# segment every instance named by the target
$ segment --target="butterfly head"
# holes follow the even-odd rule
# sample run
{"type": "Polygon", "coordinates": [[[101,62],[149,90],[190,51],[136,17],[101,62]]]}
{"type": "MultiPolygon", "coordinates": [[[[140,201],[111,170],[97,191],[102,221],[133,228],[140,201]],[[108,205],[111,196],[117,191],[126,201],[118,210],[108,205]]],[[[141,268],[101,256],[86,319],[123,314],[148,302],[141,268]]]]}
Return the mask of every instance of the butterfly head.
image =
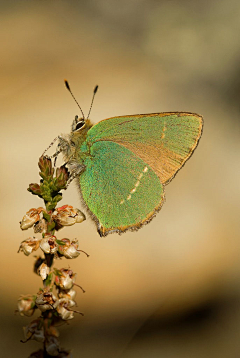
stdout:
{"type": "Polygon", "coordinates": [[[75,133],[82,133],[88,131],[88,129],[90,129],[92,125],[89,119],[89,117],[92,107],[94,98],[96,93],[98,89],[98,86],[95,86],[93,93],[93,95],[89,111],[87,118],[85,118],[84,114],[79,104],[73,94],[70,88],[69,84],[67,80],[65,80],[65,83],[66,87],[70,93],[74,100],[78,106],[82,114],[82,117],[80,118],[76,115],[74,120],[72,124],[72,134],[75,133]]]}
{"type": "Polygon", "coordinates": [[[81,133],[89,130],[92,125],[89,119],[81,118],[80,118],[76,115],[73,121],[71,129],[72,131],[72,133],[81,133]]]}

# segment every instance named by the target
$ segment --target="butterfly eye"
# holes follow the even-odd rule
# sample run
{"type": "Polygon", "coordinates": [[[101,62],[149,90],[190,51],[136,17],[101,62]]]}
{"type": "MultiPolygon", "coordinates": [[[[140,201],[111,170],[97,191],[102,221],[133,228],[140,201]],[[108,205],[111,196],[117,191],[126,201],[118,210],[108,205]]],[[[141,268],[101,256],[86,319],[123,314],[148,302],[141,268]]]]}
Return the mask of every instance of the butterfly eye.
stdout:
{"type": "Polygon", "coordinates": [[[80,129],[81,128],[85,125],[85,122],[83,121],[79,121],[76,126],[75,129],[76,130],[80,129]]]}

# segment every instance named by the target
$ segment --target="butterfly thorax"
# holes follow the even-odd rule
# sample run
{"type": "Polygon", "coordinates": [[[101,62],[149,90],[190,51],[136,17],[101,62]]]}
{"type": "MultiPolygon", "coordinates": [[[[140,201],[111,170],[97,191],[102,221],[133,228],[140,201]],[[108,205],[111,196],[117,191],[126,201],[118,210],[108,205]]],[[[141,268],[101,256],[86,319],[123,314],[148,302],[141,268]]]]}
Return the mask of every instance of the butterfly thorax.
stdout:
{"type": "Polygon", "coordinates": [[[86,139],[88,130],[93,126],[89,119],[85,119],[81,118],[78,120],[76,116],[74,121],[73,121],[71,134],[67,135],[63,135],[59,136],[59,142],[58,146],[60,147],[60,151],[63,153],[64,159],[68,164],[70,171],[78,172],[82,171],[79,169],[82,168],[84,164],[84,159],[87,154],[88,153],[84,154],[81,150],[81,148],[86,139]]]}

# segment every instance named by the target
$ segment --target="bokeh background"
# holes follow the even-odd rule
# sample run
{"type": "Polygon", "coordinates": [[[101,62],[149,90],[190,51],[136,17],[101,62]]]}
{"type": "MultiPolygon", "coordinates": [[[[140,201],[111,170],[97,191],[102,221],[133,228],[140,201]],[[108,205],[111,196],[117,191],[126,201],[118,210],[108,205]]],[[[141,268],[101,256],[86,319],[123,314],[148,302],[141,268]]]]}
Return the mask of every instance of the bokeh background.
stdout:
{"type": "MultiPolygon", "coordinates": [[[[79,110],[64,86],[63,80],[67,78],[84,112],[88,112],[94,86],[98,83],[99,89],[90,115],[93,122],[118,115],[170,111],[190,111],[202,114],[205,120],[203,135],[198,148],[191,159],[166,189],[166,202],[161,211],[153,221],[136,233],[114,234],[101,239],[89,217],[85,222],[59,232],[58,237],[78,238],[82,249],[90,254],[89,259],[82,255],[76,260],[57,262],[56,267],[71,267],[78,275],[78,282],[86,291],[85,295],[78,291],[77,299],[79,310],[85,312],[85,317],[78,316],[66,327],[61,327],[62,346],[72,349],[74,357],[112,358],[159,357],[167,358],[240,357],[240,244],[239,225],[240,177],[240,42],[240,2],[236,0],[192,0],[146,0],[98,1],[51,0],[13,1],[0,1],[1,75],[1,237],[0,264],[1,268],[0,349],[4,357],[26,357],[40,346],[37,342],[19,343],[23,336],[22,326],[27,325],[31,319],[13,314],[19,294],[37,293],[42,281],[32,271],[34,257],[17,253],[20,242],[33,234],[31,230],[22,233],[18,223],[28,209],[43,205],[39,199],[27,192],[28,183],[39,181],[37,161],[43,151],[57,135],[69,132],[72,120],[79,110]]],[[[76,187],[73,183],[65,193],[61,203],[81,207],[76,187]]]]}

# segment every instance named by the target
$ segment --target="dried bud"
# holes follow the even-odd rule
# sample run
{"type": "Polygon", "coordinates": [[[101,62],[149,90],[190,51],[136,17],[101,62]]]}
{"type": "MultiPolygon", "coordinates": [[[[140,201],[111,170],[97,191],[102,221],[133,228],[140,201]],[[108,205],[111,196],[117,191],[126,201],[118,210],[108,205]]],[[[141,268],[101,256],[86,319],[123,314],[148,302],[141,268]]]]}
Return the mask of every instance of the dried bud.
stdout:
{"type": "Polygon", "coordinates": [[[45,343],[45,347],[48,354],[48,355],[53,356],[58,356],[59,354],[60,347],[59,342],[57,338],[53,336],[48,336],[45,343]]]}
{"type": "Polygon", "coordinates": [[[55,278],[55,282],[56,286],[57,286],[64,290],[69,290],[73,287],[76,277],[76,273],[74,274],[72,270],[64,269],[60,269],[62,270],[56,270],[55,273],[56,274],[55,278]]]}
{"type": "Polygon", "coordinates": [[[74,300],[74,299],[76,295],[76,291],[73,289],[67,290],[63,290],[59,288],[58,291],[58,297],[60,298],[64,298],[72,300],[74,300]]]}
{"type": "Polygon", "coordinates": [[[56,241],[56,237],[54,235],[46,234],[42,240],[41,239],[40,247],[44,253],[50,254],[48,253],[54,254],[56,253],[58,249],[58,245],[56,241]]]}
{"type": "Polygon", "coordinates": [[[58,314],[60,315],[63,320],[68,320],[73,318],[73,311],[72,311],[69,309],[75,305],[75,302],[66,298],[61,298],[56,302],[54,306],[57,310],[58,314]]]}
{"type": "Polygon", "coordinates": [[[38,270],[38,274],[41,276],[42,280],[45,280],[49,274],[50,270],[48,266],[44,263],[43,263],[39,266],[38,270]]]}
{"type": "Polygon", "coordinates": [[[25,336],[27,340],[30,339],[35,340],[39,342],[43,342],[45,341],[44,330],[42,324],[42,322],[39,317],[39,319],[33,321],[27,326],[24,329],[25,336]]]}
{"type": "Polygon", "coordinates": [[[21,296],[18,301],[18,312],[19,312],[21,316],[32,316],[34,312],[36,307],[35,304],[36,296],[32,295],[28,295],[24,296],[21,296]]]}
{"type": "Polygon", "coordinates": [[[27,257],[29,255],[33,252],[31,251],[35,251],[39,248],[41,239],[33,238],[35,237],[31,237],[23,241],[22,242],[19,248],[18,252],[22,251],[27,257]]]}
{"type": "Polygon", "coordinates": [[[41,171],[40,170],[40,175],[44,180],[48,180],[47,181],[52,179],[54,173],[54,169],[52,167],[52,163],[51,159],[43,156],[41,158],[40,156],[39,162],[38,164],[41,171]]]}
{"type": "Polygon", "coordinates": [[[42,192],[41,191],[41,186],[40,188],[39,184],[35,183],[33,183],[29,184],[28,192],[29,190],[32,194],[36,195],[41,196],[42,192]]]}
{"type": "Polygon", "coordinates": [[[54,212],[52,217],[56,224],[57,229],[59,229],[63,227],[64,226],[70,226],[76,223],[80,223],[86,219],[85,215],[78,209],[74,209],[73,207],[68,205],[65,205],[56,209],[54,212]]]}
{"type": "Polygon", "coordinates": [[[50,310],[54,308],[53,306],[57,299],[53,294],[52,292],[48,291],[42,291],[38,293],[37,298],[35,302],[38,308],[43,312],[47,310],[50,310]]]}
{"type": "Polygon", "coordinates": [[[55,183],[58,189],[66,189],[67,182],[69,178],[69,172],[65,165],[61,166],[61,167],[56,169],[56,174],[55,183]]]}
{"type": "Polygon", "coordinates": [[[20,228],[23,230],[25,230],[33,226],[36,222],[40,220],[40,215],[39,215],[44,209],[40,207],[40,208],[37,209],[33,208],[29,210],[23,218],[21,222],[20,223],[20,228]]]}
{"type": "Polygon", "coordinates": [[[47,231],[47,223],[45,219],[40,219],[39,221],[34,224],[34,233],[46,233],[47,231]]]}
{"type": "Polygon", "coordinates": [[[62,255],[63,255],[68,259],[72,259],[77,257],[81,254],[80,253],[78,249],[78,240],[76,239],[71,242],[70,241],[69,239],[65,238],[58,241],[59,246],[58,247],[58,252],[62,255]]]}

